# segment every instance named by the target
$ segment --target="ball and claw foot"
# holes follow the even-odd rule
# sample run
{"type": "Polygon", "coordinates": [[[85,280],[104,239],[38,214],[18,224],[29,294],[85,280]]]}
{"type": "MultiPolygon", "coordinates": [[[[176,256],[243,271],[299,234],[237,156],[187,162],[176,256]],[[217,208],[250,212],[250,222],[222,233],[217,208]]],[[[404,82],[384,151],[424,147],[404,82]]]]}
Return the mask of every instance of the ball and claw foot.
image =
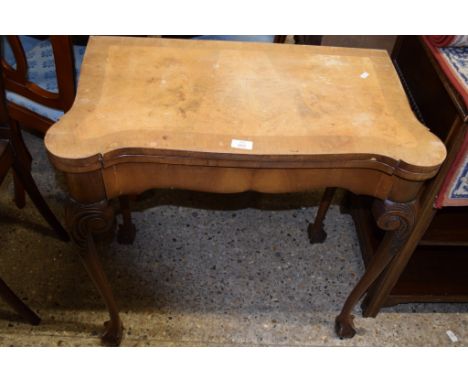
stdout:
{"type": "Polygon", "coordinates": [[[353,320],[354,316],[352,315],[342,316],[340,315],[336,317],[335,324],[335,331],[337,335],[338,335],[340,339],[351,338],[356,334],[356,331],[354,327],[353,320]]]}
{"type": "Polygon", "coordinates": [[[101,341],[102,345],[107,346],[112,346],[116,347],[120,345],[123,335],[123,325],[120,320],[116,323],[109,321],[104,322],[105,333],[101,337],[101,341]]]}
{"type": "Polygon", "coordinates": [[[326,240],[327,236],[322,224],[317,230],[316,226],[311,223],[308,227],[308,233],[309,239],[311,244],[319,243],[323,243],[326,240]]]}
{"type": "Polygon", "coordinates": [[[117,242],[120,244],[129,245],[133,244],[134,241],[136,236],[136,226],[132,223],[128,224],[119,224],[117,235],[117,242]]]}

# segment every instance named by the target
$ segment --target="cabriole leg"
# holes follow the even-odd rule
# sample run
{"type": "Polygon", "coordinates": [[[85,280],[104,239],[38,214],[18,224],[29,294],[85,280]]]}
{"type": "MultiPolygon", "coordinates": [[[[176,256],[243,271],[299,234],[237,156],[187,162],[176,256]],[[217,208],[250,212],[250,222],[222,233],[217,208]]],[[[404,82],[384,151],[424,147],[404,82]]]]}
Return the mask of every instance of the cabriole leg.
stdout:
{"type": "Polygon", "coordinates": [[[326,239],[327,235],[325,231],[323,222],[332,200],[336,190],[336,188],[326,188],[321,201],[319,207],[314,223],[309,224],[308,228],[308,232],[309,238],[311,244],[318,243],[323,243],[326,239]]]}
{"type": "Polygon", "coordinates": [[[91,204],[79,204],[75,202],[71,202],[67,207],[66,214],[66,220],[73,239],[80,247],[80,257],[90,277],[103,298],[109,312],[110,320],[105,323],[105,332],[102,337],[102,341],[104,345],[118,346],[121,342],[123,330],[122,322],[119,316],[119,312],[108,280],[103,270],[99,260],[94,240],[94,235],[106,233],[114,229],[114,213],[113,209],[106,200],[91,204]]]}
{"type": "Polygon", "coordinates": [[[369,288],[380,275],[398,252],[406,241],[414,225],[417,207],[415,201],[404,203],[398,203],[387,200],[385,201],[375,200],[373,207],[373,213],[379,227],[387,231],[383,240],[367,268],[364,274],[350,294],[345,302],[341,312],[336,318],[335,323],[335,328],[337,335],[341,338],[350,338],[354,336],[356,332],[353,323],[353,316],[351,313],[354,307],[369,288]]]}

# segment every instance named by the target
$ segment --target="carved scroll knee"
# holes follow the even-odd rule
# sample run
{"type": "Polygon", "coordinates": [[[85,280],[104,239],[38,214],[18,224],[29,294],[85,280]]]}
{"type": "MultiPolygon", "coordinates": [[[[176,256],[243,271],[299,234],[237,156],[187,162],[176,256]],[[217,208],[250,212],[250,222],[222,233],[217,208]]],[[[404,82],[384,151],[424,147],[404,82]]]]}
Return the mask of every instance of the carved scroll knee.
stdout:
{"type": "Polygon", "coordinates": [[[71,200],[66,207],[66,216],[65,214],[66,223],[73,241],[82,248],[87,248],[87,238],[89,235],[93,236],[110,232],[114,227],[114,213],[113,209],[106,200],[90,204],[81,204],[71,200]]]}

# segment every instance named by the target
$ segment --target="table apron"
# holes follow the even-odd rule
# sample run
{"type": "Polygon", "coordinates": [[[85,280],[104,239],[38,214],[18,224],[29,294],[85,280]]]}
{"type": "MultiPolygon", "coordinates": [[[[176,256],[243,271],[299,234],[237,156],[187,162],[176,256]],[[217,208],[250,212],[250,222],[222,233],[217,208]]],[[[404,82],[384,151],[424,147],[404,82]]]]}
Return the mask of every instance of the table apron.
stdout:
{"type": "Polygon", "coordinates": [[[414,199],[423,182],[406,180],[396,176],[372,169],[348,168],[322,169],[294,169],[236,168],[178,165],[155,163],[121,163],[94,172],[81,174],[67,173],[70,194],[75,200],[85,202],[93,202],[105,198],[110,199],[123,195],[139,194],[150,189],[179,189],[206,192],[221,193],[238,193],[248,191],[254,191],[264,193],[283,193],[306,192],[325,187],[338,187],[346,189],[356,194],[363,194],[383,199],[389,199],[399,202],[406,202],[414,199]],[[89,187],[83,190],[85,184],[89,187]]]}

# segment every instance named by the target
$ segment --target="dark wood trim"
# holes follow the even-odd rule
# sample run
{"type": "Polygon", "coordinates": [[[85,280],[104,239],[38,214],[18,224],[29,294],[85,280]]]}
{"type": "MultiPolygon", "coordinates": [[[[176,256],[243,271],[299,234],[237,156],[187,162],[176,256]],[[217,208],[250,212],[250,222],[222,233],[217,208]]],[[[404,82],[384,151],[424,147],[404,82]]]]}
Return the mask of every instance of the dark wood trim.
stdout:
{"type": "Polygon", "coordinates": [[[60,108],[65,112],[69,110],[73,104],[76,92],[76,84],[74,58],[72,40],[70,36],[51,36],[50,39],[53,50],[56,70],[60,101],[60,108]]]}
{"type": "Polygon", "coordinates": [[[25,127],[41,134],[45,134],[48,129],[53,123],[53,121],[36,113],[32,111],[10,102],[8,102],[8,112],[11,118],[17,121],[23,127],[25,127]]]}
{"type": "Polygon", "coordinates": [[[16,68],[14,68],[7,63],[2,56],[1,63],[3,67],[4,76],[12,78],[16,81],[21,82],[26,78],[27,74],[27,67],[28,67],[25,53],[23,47],[19,38],[19,36],[7,36],[7,40],[10,46],[14,56],[16,64],[16,68]]]}

